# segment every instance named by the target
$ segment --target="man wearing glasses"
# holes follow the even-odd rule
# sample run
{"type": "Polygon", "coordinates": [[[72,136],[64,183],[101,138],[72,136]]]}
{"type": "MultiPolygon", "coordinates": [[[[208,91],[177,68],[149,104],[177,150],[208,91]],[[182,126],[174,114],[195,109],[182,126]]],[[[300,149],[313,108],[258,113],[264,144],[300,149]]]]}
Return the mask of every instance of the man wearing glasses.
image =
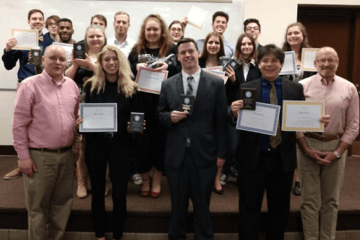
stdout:
{"type": "Polygon", "coordinates": [[[66,65],[66,55],[61,46],[50,45],[41,59],[44,69],[41,74],[28,78],[20,83],[16,97],[13,121],[13,143],[19,159],[18,164],[24,176],[24,188],[26,204],[28,212],[28,240],[42,240],[50,239],[57,240],[63,239],[73,200],[74,172],[74,159],[78,159],[79,149],[74,144],[76,129],[75,127],[79,109],[79,91],[75,82],[63,75],[66,65]]]}
{"type": "Polygon", "coordinates": [[[244,21],[244,32],[250,34],[253,38],[255,42],[257,47],[257,52],[263,46],[258,43],[258,37],[260,36],[261,32],[261,26],[259,20],[254,18],[250,18],[244,21]]]}
{"type": "Polygon", "coordinates": [[[299,82],[303,85],[305,97],[307,101],[325,101],[325,114],[330,116],[329,124],[325,128],[323,133],[297,132],[297,141],[300,147],[297,152],[300,176],[302,184],[301,202],[301,212],[303,228],[305,239],[335,239],[336,228],[339,200],[339,196],[344,174],[345,162],[347,155],[347,150],[357,136],[359,131],[359,99],[357,89],[351,82],[336,75],[336,71],[339,64],[338,54],[332,47],[323,47],[317,52],[314,64],[318,71],[318,74],[299,82]]]}

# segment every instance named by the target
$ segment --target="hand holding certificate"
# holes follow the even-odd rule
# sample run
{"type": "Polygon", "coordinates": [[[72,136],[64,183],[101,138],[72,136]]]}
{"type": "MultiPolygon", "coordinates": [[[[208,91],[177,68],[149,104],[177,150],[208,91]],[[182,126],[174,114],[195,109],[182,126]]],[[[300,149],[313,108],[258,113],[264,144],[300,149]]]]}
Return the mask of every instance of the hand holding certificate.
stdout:
{"type": "Polygon", "coordinates": [[[117,132],[117,103],[80,103],[80,117],[84,120],[80,125],[80,132],[117,132]]]}
{"type": "Polygon", "coordinates": [[[283,101],[283,110],[282,131],[295,131],[318,132],[324,132],[324,123],[320,122],[320,118],[324,115],[324,102],[319,102],[297,101],[283,101]]]}
{"type": "Polygon", "coordinates": [[[12,29],[11,33],[13,38],[16,38],[17,42],[16,46],[11,49],[18,50],[29,50],[33,48],[37,48],[38,46],[38,31],[34,30],[28,30],[16,29],[12,29]]]}

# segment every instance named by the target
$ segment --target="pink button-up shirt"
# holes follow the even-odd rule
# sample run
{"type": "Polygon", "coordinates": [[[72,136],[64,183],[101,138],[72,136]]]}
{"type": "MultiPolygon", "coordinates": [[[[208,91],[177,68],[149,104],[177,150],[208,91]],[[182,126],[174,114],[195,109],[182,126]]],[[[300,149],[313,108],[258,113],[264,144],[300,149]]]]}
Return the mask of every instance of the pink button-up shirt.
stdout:
{"type": "MultiPolygon", "coordinates": [[[[335,78],[328,85],[326,80],[322,78],[320,73],[299,82],[303,85],[304,94],[307,101],[325,101],[325,114],[330,116],[330,121],[328,125],[324,130],[324,134],[331,135],[343,134],[341,141],[352,144],[359,132],[359,96],[356,87],[350,82],[338,76],[333,77],[335,78]]],[[[304,137],[302,132],[297,132],[297,138],[304,137]]]]}
{"type": "Polygon", "coordinates": [[[14,147],[18,154],[20,160],[25,159],[30,157],[28,147],[37,148],[47,148],[54,149],[62,147],[71,146],[74,141],[74,135],[73,128],[78,117],[79,101],[79,90],[75,83],[72,79],[65,77],[58,83],[54,81],[44,70],[41,74],[28,78],[21,83],[17,92],[14,110],[13,127],[13,139],[14,147]]]}

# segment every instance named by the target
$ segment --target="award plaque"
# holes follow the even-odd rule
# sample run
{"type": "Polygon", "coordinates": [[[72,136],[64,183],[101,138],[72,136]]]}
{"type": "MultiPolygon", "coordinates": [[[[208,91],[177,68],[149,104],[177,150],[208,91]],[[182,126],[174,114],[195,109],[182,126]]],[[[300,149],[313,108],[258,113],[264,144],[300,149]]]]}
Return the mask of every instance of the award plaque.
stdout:
{"type": "Polygon", "coordinates": [[[225,67],[229,66],[234,69],[238,68],[240,65],[240,64],[235,58],[231,58],[233,59],[230,59],[227,63],[224,68],[227,68],[225,67]]]}
{"type": "Polygon", "coordinates": [[[243,109],[250,110],[255,110],[256,108],[256,96],[257,92],[255,88],[241,88],[241,98],[243,101],[243,109]]]}
{"type": "Polygon", "coordinates": [[[41,62],[42,52],[40,49],[31,49],[31,57],[29,63],[30,64],[34,65],[35,66],[41,66],[41,62]]]}
{"type": "Polygon", "coordinates": [[[85,52],[85,44],[83,43],[74,43],[74,58],[82,59],[86,59],[85,52]]]}
{"type": "Polygon", "coordinates": [[[130,121],[130,132],[137,132],[142,133],[143,131],[144,113],[131,112],[130,121]]]}
{"type": "Polygon", "coordinates": [[[181,94],[180,100],[180,104],[179,111],[181,111],[187,114],[188,115],[192,115],[194,106],[195,98],[194,96],[187,95],[181,94]]]}
{"type": "Polygon", "coordinates": [[[220,64],[223,68],[224,69],[229,61],[230,60],[232,60],[230,58],[226,57],[221,57],[219,58],[220,64]]]}

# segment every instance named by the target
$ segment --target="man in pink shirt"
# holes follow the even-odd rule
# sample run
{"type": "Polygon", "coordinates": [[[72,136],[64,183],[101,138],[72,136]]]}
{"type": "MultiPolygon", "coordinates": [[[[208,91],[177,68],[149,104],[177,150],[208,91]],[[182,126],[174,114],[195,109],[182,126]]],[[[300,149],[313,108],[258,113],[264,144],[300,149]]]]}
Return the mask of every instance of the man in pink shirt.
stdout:
{"type": "Polygon", "coordinates": [[[339,201],[339,196],[344,174],[345,162],[347,155],[347,150],[359,133],[359,100],[358,93],[355,86],[351,82],[336,75],[335,76],[339,63],[338,54],[332,47],[323,47],[317,52],[314,64],[318,71],[318,74],[299,82],[303,85],[305,97],[307,101],[325,101],[325,114],[330,116],[330,120],[323,133],[297,133],[297,140],[300,147],[297,152],[297,156],[299,164],[300,178],[302,183],[301,204],[301,213],[303,226],[303,230],[305,239],[313,240],[324,239],[335,239],[336,226],[339,201]]]}
{"type": "Polygon", "coordinates": [[[52,45],[47,48],[42,60],[44,68],[42,73],[26,79],[19,86],[15,102],[13,126],[13,142],[19,158],[19,166],[24,175],[24,188],[27,207],[29,228],[28,235],[29,240],[38,239],[45,240],[49,239],[58,240],[63,238],[66,226],[71,209],[73,198],[74,172],[74,158],[77,159],[79,150],[76,145],[73,150],[75,135],[75,121],[78,117],[79,103],[79,91],[74,81],[62,75],[66,65],[66,53],[60,46],[52,45]]]}

